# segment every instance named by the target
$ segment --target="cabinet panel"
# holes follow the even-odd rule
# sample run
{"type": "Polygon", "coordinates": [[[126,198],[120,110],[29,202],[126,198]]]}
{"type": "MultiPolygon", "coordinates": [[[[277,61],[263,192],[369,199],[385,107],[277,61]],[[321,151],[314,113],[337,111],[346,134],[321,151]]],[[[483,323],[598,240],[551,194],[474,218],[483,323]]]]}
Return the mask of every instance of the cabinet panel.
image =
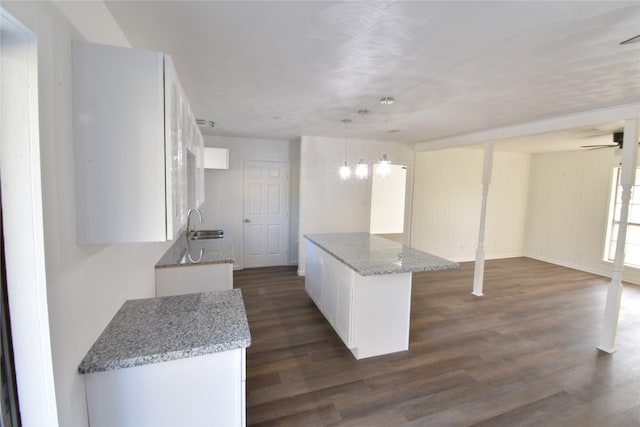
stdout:
{"type": "Polygon", "coordinates": [[[334,326],[335,330],[347,346],[349,348],[353,348],[352,321],[354,312],[353,311],[353,275],[349,275],[351,276],[350,280],[338,279],[337,288],[337,301],[336,322],[334,326]]]}
{"type": "Polygon", "coordinates": [[[204,167],[207,169],[229,169],[229,150],[225,148],[216,148],[206,147],[204,154],[204,167]]]}
{"type": "Polygon", "coordinates": [[[177,78],[171,59],[167,57],[164,64],[165,80],[165,90],[166,118],[165,126],[166,138],[166,201],[167,218],[172,218],[166,222],[168,238],[174,238],[186,221],[186,207],[184,192],[186,188],[185,176],[186,172],[186,158],[184,139],[182,135],[184,131],[183,126],[183,117],[185,113],[184,100],[182,94],[182,89],[177,78]]]}
{"type": "Polygon", "coordinates": [[[320,307],[321,310],[331,325],[335,328],[337,315],[338,300],[338,279],[333,269],[329,268],[328,264],[324,264],[324,268],[322,272],[322,297],[320,307]]]}
{"type": "Polygon", "coordinates": [[[83,43],[74,43],[73,58],[73,93],[77,204],[77,229],[79,243],[106,243],[166,240],[165,200],[163,55],[158,53],[83,43]]]}
{"type": "Polygon", "coordinates": [[[73,42],[73,112],[76,178],[77,234],[79,244],[90,244],[163,241],[175,238],[186,222],[188,184],[186,166],[187,151],[190,147],[195,154],[196,175],[192,185],[196,185],[196,203],[202,203],[204,191],[204,174],[202,152],[202,139],[169,56],[156,52],[80,42],[73,42]]]}
{"type": "Polygon", "coordinates": [[[305,264],[305,288],[307,293],[314,301],[318,307],[320,306],[322,297],[322,271],[321,264],[320,249],[310,242],[306,241],[306,255],[307,253],[305,264]]]}
{"type": "Polygon", "coordinates": [[[197,426],[210,425],[213,419],[216,425],[233,426],[244,425],[245,415],[245,382],[242,378],[245,354],[245,348],[228,351],[117,370],[85,374],[85,382],[90,426],[157,426],[162,425],[197,426]]]}

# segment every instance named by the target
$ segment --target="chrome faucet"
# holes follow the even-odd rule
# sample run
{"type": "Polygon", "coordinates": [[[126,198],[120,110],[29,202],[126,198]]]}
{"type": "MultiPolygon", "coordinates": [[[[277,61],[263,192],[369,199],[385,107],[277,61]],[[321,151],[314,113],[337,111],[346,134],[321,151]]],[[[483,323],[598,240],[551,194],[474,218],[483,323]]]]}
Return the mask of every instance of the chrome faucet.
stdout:
{"type": "Polygon", "coordinates": [[[191,209],[188,211],[187,232],[187,240],[190,240],[192,235],[191,225],[190,221],[191,215],[191,213],[196,212],[198,213],[200,223],[203,223],[202,214],[200,210],[196,208],[197,209],[191,209]]]}

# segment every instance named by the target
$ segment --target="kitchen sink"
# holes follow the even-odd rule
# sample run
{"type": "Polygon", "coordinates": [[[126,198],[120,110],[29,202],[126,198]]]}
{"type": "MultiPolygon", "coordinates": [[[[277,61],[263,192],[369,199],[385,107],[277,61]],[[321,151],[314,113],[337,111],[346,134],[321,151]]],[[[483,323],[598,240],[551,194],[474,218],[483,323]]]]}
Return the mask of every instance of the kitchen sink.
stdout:
{"type": "Polygon", "coordinates": [[[223,230],[198,230],[191,233],[191,240],[215,239],[219,239],[224,237],[224,233],[223,230]]]}

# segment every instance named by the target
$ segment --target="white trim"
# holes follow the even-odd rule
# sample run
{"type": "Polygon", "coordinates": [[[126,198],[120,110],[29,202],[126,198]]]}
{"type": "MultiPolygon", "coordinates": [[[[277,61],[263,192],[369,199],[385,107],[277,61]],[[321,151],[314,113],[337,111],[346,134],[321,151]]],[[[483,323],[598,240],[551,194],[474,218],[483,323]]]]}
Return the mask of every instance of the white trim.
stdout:
{"type": "Polygon", "coordinates": [[[0,8],[2,40],[7,42],[2,49],[2,137],[0,141],[0,168],[2,188],[8,294],[20,414],[23,426],[38,425],[57,426],[58,422],[51,353],[46,284],[40,161],[38,110],[37,41],[35,35],[7,12],[0,8]],[[11,68],[5,69],[7,55],[12,55],[11,68]]]}

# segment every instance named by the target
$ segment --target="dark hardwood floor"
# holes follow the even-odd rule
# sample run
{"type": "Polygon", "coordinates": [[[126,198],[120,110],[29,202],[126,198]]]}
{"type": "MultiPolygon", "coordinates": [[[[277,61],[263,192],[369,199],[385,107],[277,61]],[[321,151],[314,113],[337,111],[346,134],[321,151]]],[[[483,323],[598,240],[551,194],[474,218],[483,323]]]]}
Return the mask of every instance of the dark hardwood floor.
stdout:
{"type": "Polygon", "coordinates": [[[239,271],[234,274],[234,285],[242,289],[253,342],[247,353],[247,424],[251,426],[397,426],[640,426],[640,287],[629,285],[624,288],[616,352],[610,355],[596,350],[608,279],[526,258],[487,261],[483,298],[471,296],[473,263],[464,263],[459,270],[413,274],[410,344],[409,351],[357,361],[346,348],[304,291],[304,278],[297,277],[295,268],[268,268],[239,271]]]}

